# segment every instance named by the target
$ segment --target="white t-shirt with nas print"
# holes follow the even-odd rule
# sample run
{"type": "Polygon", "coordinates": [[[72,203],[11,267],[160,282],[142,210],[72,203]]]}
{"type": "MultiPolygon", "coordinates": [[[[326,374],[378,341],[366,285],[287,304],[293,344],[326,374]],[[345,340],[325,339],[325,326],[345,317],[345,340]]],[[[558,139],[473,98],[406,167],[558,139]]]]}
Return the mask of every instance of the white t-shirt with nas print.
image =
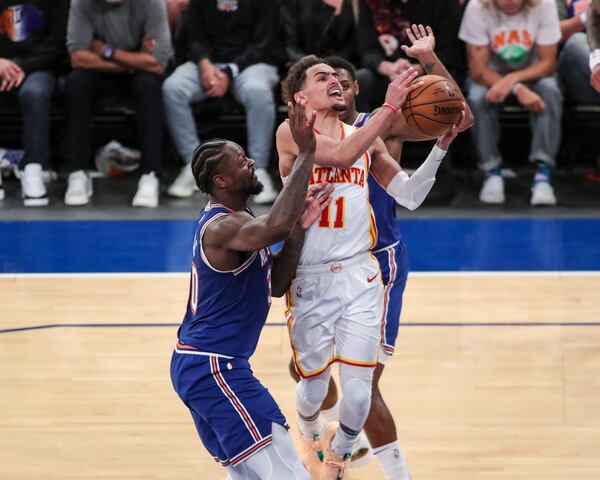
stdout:
{"type": "Polygon", "coordinates": [[[459,38],[469,44],[478,46],[489,45],[493,62],[509,70],[517,70],[525,68],[531,63],[535,53],[535,45],[550,45],[559,43],[561,35],[555,0],[539,0],[534,8],[524,9],[514,15],[508,15],[493,5],[489,7],[484,6],[482,0],[471,0],[468,4],[463,17],[459,33],[459,38]]]}

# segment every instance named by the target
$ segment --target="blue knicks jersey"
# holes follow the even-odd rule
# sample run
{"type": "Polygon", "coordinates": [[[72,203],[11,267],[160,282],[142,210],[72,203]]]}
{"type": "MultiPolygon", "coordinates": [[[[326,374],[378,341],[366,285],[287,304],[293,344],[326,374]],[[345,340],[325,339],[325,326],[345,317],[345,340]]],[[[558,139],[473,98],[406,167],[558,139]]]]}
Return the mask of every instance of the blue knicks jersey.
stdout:
{"type": "Polygon", "coordinates": [[[211,266],[202,248],[202,237],[208,226],[213,222],[234,212],[223,206],[209,202],[199,219],[194,238],[189,297],[186,313],[178,332],[179,348],[185,349],[186,345],[200,351],[238,357],[249,358],[254,352],[269,311],[271,302],[271,279],[272,257],[269,247],[249,253],[241,265],[233,271],[221,271],[211,266]]]}
{"type": "MultiPolygon", "coordinates": [[[[369,175],[368,178],[370,203],[375,219],[378,237],[376,245],[373,250],[378,251],[398,242],[401,238],[396,225],[396,201],[378,184],[373,175],[369,175]]],[[[371,113],[359,113],[359,114],[353,125],[357,127],[362,127],[371,113]]]]}

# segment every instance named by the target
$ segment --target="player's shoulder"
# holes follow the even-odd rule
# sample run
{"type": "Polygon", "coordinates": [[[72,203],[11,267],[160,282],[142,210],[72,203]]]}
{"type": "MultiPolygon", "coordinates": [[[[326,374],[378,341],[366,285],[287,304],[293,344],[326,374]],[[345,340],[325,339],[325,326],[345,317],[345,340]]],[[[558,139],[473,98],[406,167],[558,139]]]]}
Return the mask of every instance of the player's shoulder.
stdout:
{"type": "Polygon", "coordinates": [[[291,138],[291,130],[289,124],[286,120],[285,120],[281,122],[276,131],[276,135],[277,139],[284,139],[291,138]]]}
{"type": "Polygon", "coordinates": [[[223,214],[208,224],[204,233],[204,239],[207,245],[218,247],[222,246],[229,240],[234,237],[244,224],[254,219],[254,218],[248,211],[234,211],[234,212],[223,214]]]}

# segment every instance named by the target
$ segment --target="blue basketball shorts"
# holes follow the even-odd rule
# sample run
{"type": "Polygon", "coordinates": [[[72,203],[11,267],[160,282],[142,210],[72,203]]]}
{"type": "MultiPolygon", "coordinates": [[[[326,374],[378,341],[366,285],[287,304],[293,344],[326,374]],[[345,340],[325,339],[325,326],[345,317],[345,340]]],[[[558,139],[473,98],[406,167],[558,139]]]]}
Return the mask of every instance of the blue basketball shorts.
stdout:
{"type": "Polygon", "coordinates": [[[396,245],[388,247],[373,253],[379,262],[384,286],[384,295],[383,310],[381,328],[381,346],[384,354],[390,356],[394,354],[395,350],[395,344],[398,333],[404,292],[409,270],[408,254],[405,244],[400,240],[396,245]]]}
{"type": "Polygon", "coordinates": [[[266,388],[254,376],[247,359],[217,355],[177,348],[173,354],[171,364],[171,379],[175,390],[183,402],[189,409],[202,442],[211,455],[224,466],[234,466],[270,444],[272,440],[272,423],[276,423],[288,428],[286,420],[275,401],[266,388]]]}

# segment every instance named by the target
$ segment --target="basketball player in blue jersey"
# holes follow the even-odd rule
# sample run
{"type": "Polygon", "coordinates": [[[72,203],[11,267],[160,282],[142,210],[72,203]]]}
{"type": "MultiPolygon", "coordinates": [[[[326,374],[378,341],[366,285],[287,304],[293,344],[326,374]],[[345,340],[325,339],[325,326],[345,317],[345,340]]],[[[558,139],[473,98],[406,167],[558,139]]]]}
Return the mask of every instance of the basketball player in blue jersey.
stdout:
{"type": "Polygon", "coordinates": [[[251,373],[249,359],[255,349],[271,303],[271,295],[282,296],[296,269],[305,231],[320,215],[329,203],[331,190],[324,184],[306,193],[314,159],[315,139],[313,131],[314,119],[307,121],[303,107],[290,105],[289,126],[300,153],[289,179],[267,215],[255,218],[247,206],[248,195],[259,193],[262,188],[255,175],[254,161],[246,157],[242,148],[230,141],[215,139],[202,143],[193,154],[192,169],[198,187],[209,196],[209,202],[200,215],[194,239],[188,305],[171,363],[171,377],[175,390],[190,411],[201,439],[210,454],[227,468],[230,480],[277,480],[286,479],[307,480],[311,478],[293,448],[285,419],[271,395],[251,373]],[[285,239],[283,249],[273,258],[268,246],[285,239]]]}
{"type": "MultiPolygon", "coordinates": [[[[316,57],[306,57],[293,65],[282,85],[284,98],[292,102],[304,102],[308,113],[316,112],[317,145],[311,183],[325,179],[334,185],[331,207],[325,211],[320,221],[309,228],[296,275],[286,295],[288,323],[295,367],[301,379],[297,387],[296,402],[301,438],[305,448],[305,462],[313,475],[323,480],[343,478],[370,408],[371,385],[381,336],[381,317],[384,291],[378,263],[369,252],[376,246],[377,234],[369,200],[368,176],[372,174],[396,202],[410,209],[417,208],[426,196],[434,182],[436,170],[447,149],[458,133],[460,122],[438,140],[431,153],[410,178],[389,154],[379,135],[396,116],[407,95],[422,84],[412,82],[416,76],[414,69],[408,69],[389,85],[384,105],[362,129],[341,123],[338,116],[346,108],[338,75],[334,69],[316,57]],[[343,395],[340,404],[339,425],[328,427],[323,433],[319,424],[319,410],[326,395],[333,362],[338,362],[343,395]],[[319,454],[325,458],[321,464],[314,462],[319,454]]],[[[281,124],[276,135],[280,173],[285,181],[297,158],[298,150],[290,136],[289,126],[281,124]]]]}
{"type": "MultiPolygon", "coordinates": [[[[390,357],[394,353],[402,305],[402,300],[409,269],[407,250],[396,224],[396,203],[373,178],[369,176],[369,196],[377,226],[378,238],[373,253],[379,262],[384,286],[384,307],[382,315],[380,352],[374,374],[370,409],[364,429],[374,454],[389,480],[408,480],[408,472],[398,440],[394,420],[383,398],[379,388],[379,382],[385,366],[390,357]]],[[[356,80],[354,65],[340,57],[328,57],[323,60],[338,72],[346,108],[340,115],[342,122],[361,128],[368,119],[371,113],[360,113],[356,111],[355,99],[359,92],[359,86],[356,80]]],[[[411,34],[413,47],[406,50],[408,54],[421,60],[433,73],[453,80],[434,52],[435,43],[431,30],[427,29],[422,36],[418,26],[413,26],[414,30],[411,34]]],[[[402,117],[398,116],[395,122],[388,130],[391,134],[381,136],[389,150],[394,152],[399,161],[403,141],[432,140],[425,138],[421,132],[412,132],[402,117]]],[[[338,403],[337,389],[334,380],[330,379],[327,395],[322,405],[321,417],[324,423],[337,419],[338,403]]],[[[460,130],[468,128],[472,123],[472,115],[467,106],[465,125],[460,130]]],[[[292,360],[290,364],[290,373],[295,380],[300,381],[292,360]]],[[[357,454],[357,464],[360,464],[360,458],[357,454]]]]}

